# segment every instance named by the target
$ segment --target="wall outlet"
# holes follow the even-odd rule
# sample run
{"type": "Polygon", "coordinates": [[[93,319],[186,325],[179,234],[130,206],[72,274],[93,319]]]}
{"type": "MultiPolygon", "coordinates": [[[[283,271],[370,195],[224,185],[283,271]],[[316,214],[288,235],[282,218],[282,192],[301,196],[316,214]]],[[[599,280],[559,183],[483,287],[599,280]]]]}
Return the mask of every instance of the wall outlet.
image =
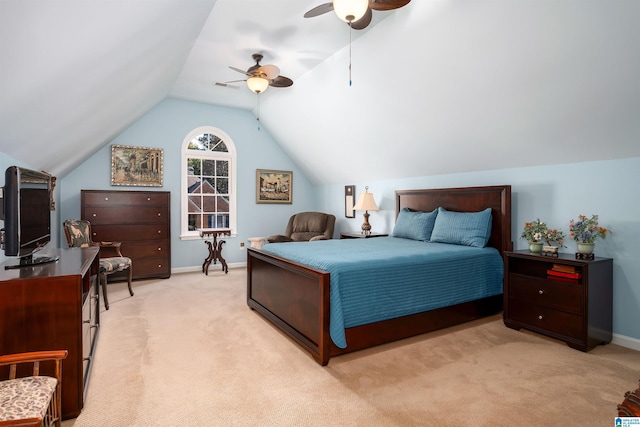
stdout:
{"type": "Polygon", "coordinates": [[[244,250],[245,248],[245,244],[244,242],[240,242],[240,250],[244,250]]]}

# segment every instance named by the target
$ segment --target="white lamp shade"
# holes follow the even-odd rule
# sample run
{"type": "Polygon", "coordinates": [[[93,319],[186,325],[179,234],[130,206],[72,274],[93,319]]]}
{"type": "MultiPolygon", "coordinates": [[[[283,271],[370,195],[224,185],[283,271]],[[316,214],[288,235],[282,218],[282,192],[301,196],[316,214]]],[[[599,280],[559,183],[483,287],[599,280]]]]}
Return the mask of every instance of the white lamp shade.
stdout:
{"type": "Polygon", "coordinates": [[[345,22],[353,22],[357,21],[364,16],[368,8],[369,0],[334,0],[333,5],[334,11],[339,18],[345,22]]]}
{"type": "Polygon", "coordinates": [[[269,81],[263,78],[259,77],[250,77],[247,81],[247,85],[251,91],[255,92],[256,93],[262,93],[268,89],[269,85],[269,81]]]}
{"type": "Polygon", "coordinates": [[[359,211],[378,211],[379,209],[374,199],[373,194],[368,192],[363,192],[365,193],[361,193],[353,209],[359,211]]]}

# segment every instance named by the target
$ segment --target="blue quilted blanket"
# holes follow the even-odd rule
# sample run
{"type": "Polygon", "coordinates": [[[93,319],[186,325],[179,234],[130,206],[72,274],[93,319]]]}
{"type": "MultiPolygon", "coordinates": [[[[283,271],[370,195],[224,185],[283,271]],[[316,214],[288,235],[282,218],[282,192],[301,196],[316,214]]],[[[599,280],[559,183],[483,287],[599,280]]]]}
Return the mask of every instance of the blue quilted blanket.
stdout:
{"type": "Polygon", "coordinates": [[[378,238],[331,240],[266,244],[262,250],[330,273],[330,334],[333,341],[340,348],[346,348],[345,328],[352,327],[457,304],[502,293],[503,273],[503,262],[500,253],[494,248],[480,248],[440,243],[432,243],[392,237],[376,237],[378,238]]]}

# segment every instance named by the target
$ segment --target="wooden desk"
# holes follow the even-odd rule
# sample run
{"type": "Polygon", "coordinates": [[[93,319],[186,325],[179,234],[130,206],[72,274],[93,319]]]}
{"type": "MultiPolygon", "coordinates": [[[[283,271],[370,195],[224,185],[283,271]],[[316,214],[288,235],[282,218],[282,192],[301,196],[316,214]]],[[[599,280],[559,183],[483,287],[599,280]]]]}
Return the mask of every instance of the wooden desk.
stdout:
{"type": "Polygon", "coordinates": [[[226,262],[222,256],[222,245],[226,242],[223,240],[217,240],[219,236],[229,236],[231,231],[230,229],[218,229],[214,230],[201,230],[200,233],[201,237],[209,237],[213,240],[204,240],[208,247],[209,253],[202,266],[202,271],[208,276],[208,269],[212,261],[215,265],[219,259],[223,271],[228,274],[228,267],[226,262]]]}
{"type": "MultiPolygon", "coordinates": [[[[98,246],[89,248],[43,249],[41,256],[59,256],[59,261],[5,271],[5,264],[14,264],[14,260],[0,265],[0,354],[11,354],[31,351],[54,350],[68,350],[68,357],[63,361],[62,378],[62,417],[66,419],[78,416],[82,410],[97,342],[99,326],[99,305],[98,282],[99,263],[98,246]]],[[[53,366],[40,369],[46,375],[53,375],[53,366]]],[[[0,372],[0,378],[4,378],[4,372],[0,372]]]]}

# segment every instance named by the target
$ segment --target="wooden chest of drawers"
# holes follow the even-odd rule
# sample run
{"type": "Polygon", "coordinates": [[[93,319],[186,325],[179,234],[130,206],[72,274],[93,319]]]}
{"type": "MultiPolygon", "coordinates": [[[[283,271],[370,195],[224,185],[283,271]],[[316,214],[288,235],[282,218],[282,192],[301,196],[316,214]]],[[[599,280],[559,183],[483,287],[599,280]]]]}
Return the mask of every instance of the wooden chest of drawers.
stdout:
{"type": "MultiPolygon", "coordinates": [[[[92,222],[92,241],[118,241],[122,243],[121,250],[123,255],[131,258],[133,265],[133,278],[137,279],[157,277],[162,278],[170,277],[171,268],[170,235],[170,193],[162,191],[120,191],[98,190],[81,190],[81,218],[92,222]]],[[[126,279],[126,272],[109,275],[109,280],[126,279]]]]}
{"type": "Polygon", "coordinates": [[[584,351],[588,351],[597,345],[609,343],[612,337],[612,282],[613,260],[609,258],[601,258],[597,257],[593,260],[579,260],[570,254],[561,254],[557,257],[552,257],[532,254],[528,251],[505,252],[504,322],[506,326],[516,329],[524,328],[565,341],[571,347],[584,351]],[[555,265],[572,268],[581,277],[573,279],[552,276],[547,273],[555,265]]]}

